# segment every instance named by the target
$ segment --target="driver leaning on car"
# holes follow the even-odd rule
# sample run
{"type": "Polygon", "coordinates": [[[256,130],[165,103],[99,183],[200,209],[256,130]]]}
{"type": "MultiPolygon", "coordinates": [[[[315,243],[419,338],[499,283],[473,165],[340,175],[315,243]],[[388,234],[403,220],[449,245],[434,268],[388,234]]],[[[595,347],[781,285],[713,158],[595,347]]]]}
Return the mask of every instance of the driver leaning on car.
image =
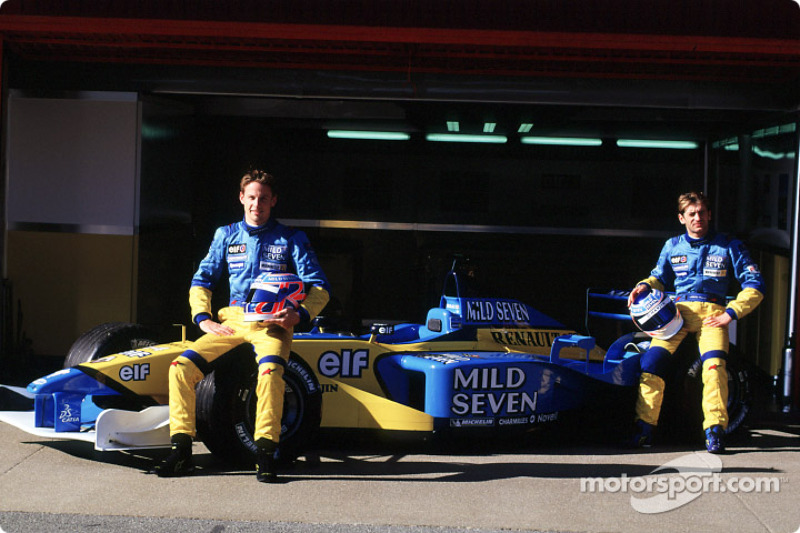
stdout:
{"type": "Polygon", "coordinates": [[[690,192],[678,198],[678,219],[686,228],[686,233],[668,240],[662,250],[656,266],[648,278],[638,283],[629,295],[628,308],[641,295],[652,289],[674,289],[676,306],[684,322],[679,331],[669,338],[655,338],[641,358],[641,373],[636,410],[636,429],[633,445],[645,446],[651,443],[653,429],[658,422],[665,386],[664,381],[671,357],[689,332],[696,334],[701,355],[703,391],[702,401],[706,449],[711,453],[724,452],[724,434],[728,424],[728,381],[725,363],[729,348],[728,326],[732,320],[741,319],[755,308],[764,298],[764,283],[760,271],[741,241],[709,230],[710,212],[709,201],[702,193],[690,192]],[[729,286],[735,278],[741,288],[735,299],[726,303],[729,286]]]}
{"type": "Polygon", "coordinates": [[[289,356],[294,326],[303,323],[309,323],[329,301],[329,285],[305,233],[280,224],[271,215],[277,200],[276,182],[272,175],[252,168],[241,178],[239,199],[244,208],[244,221],[217,228],[207,256],[202,261],[192,280],[190,291],[191,318],[205,334],[171,364],[169,376],[170,433],[173,451],[154,469],[160,477],[188,475],[193,471],[191,454],[192,440],[196,433],[195,387],[210,370],[210,363],[240,344],[252,343],[258,364],[257,403],[254,438],[258,450],[256,469],[258,482],[274,482],[277,477],[273,458],[280,436],[284,392],[283,371],[289,356]],[[289,306],[274,314],[273,318],[257,322],[245,322],[243,307],[253,279],[266,272],[294,272],[306,285],[306,298],[297,310],[289,306]],[[219,321],[214,321],[211,303],[212,292],[226,272],[230,287],[230,305],[219,311],[219,321]]]}

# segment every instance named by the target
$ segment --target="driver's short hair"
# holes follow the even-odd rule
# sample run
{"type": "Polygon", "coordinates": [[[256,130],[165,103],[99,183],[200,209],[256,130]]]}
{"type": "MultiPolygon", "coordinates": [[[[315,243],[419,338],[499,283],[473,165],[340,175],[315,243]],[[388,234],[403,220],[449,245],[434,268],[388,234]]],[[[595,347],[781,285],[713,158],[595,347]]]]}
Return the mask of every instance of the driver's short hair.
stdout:
{"type": "Polygon", "coordinates": [[[696,192],[692,191],[680,195],[678,199],[678,213],[682,215],[689,206],[700,203],[705,206],[706,210],[710,211],[710,203],[707,197],[701,192],[696,192]]]}
{"type": "Polygon", "coordinates": [[[277,195],[277,185],[275,177],[270,173],[254,168],[249,168],[240,180],[240,192],[244,192],[244,189],[251,183],[256,182],[270,187],[273,196],[277,195]]]}

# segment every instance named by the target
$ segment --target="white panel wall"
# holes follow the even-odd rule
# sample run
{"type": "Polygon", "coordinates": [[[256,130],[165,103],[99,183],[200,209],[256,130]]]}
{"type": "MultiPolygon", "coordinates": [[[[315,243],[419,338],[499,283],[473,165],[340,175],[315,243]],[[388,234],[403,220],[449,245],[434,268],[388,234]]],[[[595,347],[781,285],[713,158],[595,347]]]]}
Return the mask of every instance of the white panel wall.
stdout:
{"type": "Polygon", "coordinates": [[[35,354],[63,356],[81,333],[102,322],[133,320],[136,314],[138,200],[139,110],[136,93],[77,93],[58,98],[41,98],[12,93],[8,99],[6,202],[7,221],[5,275],[10,280],[14,300],[19,303],[18,327],[25,331],[35,354]]]}
{"type": "Polygon", "coordinates": [[[9,98],[9,107],[7,219],[11,230],[28,228],[29,224],[72,225],[71,232],[132,235],[137,224],[137,169],[138,105],[135,93],[79,93],[70,98],[32,98],[12,93],[9,98]]]}

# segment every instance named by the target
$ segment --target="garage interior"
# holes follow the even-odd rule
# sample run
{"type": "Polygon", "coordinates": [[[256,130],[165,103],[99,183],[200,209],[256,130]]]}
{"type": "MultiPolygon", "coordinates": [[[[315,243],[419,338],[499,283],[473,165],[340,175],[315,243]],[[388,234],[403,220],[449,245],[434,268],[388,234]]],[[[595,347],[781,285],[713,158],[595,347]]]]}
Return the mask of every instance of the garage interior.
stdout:
{"type": "Polygon", "coordinates": [[[674,209],[678,193],[705,190],[714,201],[713,224],[744,239],[763,270],[770,290],[763,305],[736,329],[741,352],[778,384],[784,376],[785,349],[795,343],[798,110],[800,103],[800,5],[790,0],[753,4],[722,2],[654,2],[648,14],[621,0],[586,2],[573,11],[552,2],[329,2],[233,2],[200,4],[110,1],[79,5],[70,2],[9,0],[1,6],[4,191],[4,302],[1,371],[63,356],[80,333],[103,321],[128,321],[165,325],[189,322],[187,293],[190,277],[206,251],[215,227],[238,220],[237,179],[250,164],[265,167],[282,181],[276,217],[307,232],[333,285],[335,302],[327,311],[344,329],[355,330],[372,321],[419,321],[438,300],[444,275],[456,253],[469,257],[485,295],[519,299],[584,333],[588,287],[627,289],[649,272],[666,237],[682,232],[674,209]]]}

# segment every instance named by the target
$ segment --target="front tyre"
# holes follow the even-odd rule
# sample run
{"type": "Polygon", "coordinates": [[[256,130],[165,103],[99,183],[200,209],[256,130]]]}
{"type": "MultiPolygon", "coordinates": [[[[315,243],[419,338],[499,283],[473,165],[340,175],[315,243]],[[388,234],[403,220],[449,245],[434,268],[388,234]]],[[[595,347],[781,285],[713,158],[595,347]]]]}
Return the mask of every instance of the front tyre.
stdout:
{"type": "MultiPolygon", "coordinates": [[[[257,401],[256,394],[257,369],[250,345],[243,345],[220,359],[215,369],[197,385],[197,402],[196,407],[198,436],[213,454],[227,462],[238,465],[253,465],[255,460],[256,448],[253,436],[257,401]]],[[[285,389],[281,436],[277,453],[280,460],[291,463],[316,436],[321,420],[321,390],[313,373],[302,359],[293,354],[290,358],[284,372],[285,389]]]]}
{"type": "Polygon", "coordinates": [[[139,349],[157,344],[152,331],[142,325],[122,322],[111,322],[98,325],[81,335],[72,345],[64,361],[63,368],[69,368],[113,354],[139,349]]]}
{"type": "MultiPolygon", "coordinates": [[[[65,359],[63,365],[65,369],[100,359],[107,356],[119,353],[127,353],[131,355],[137,350],[158,344],[153,331],[149,328],[138,324],[122,322],[112,322],[98,325],[83,334],[74,342],[65,359]]],[[[152,404],[150,398],[138,396],[131,394],[121,395],[99,395],[93,397],[94,403],[101,408],[108,409],[112,408],[130,410],[139,410],[152,404]]]]}

